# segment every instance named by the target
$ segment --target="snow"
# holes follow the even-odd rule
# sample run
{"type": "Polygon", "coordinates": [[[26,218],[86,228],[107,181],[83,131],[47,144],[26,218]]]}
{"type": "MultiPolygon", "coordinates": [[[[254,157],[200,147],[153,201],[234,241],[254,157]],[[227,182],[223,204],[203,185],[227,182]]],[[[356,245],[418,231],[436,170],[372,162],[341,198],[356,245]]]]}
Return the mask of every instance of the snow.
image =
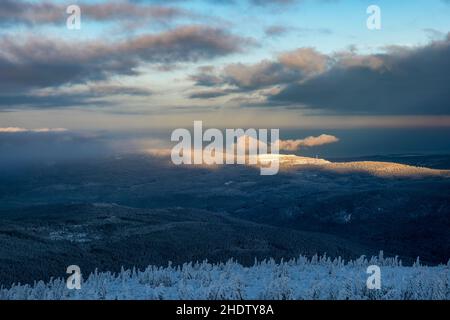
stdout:
{"type": "Polygon", "coordinates": [[[144,270],[123,270],[116,274],[109,272],[100,273],[96,272],[87,276],[83,282],[80,290],[68,290],[64,279],[54,279],[47,283],[40,281],[32,285],[15,285],[10,288],[0,288],[0,299],[148,299],[190,300],[207,299],[266,299],[270,300],[287,299],[330,299],[334,300],[351,299],[425,299],[446,300],[450,299],[450,264],[431,267],[421,265],[418,261],[412,266],[406,267],[396,258],[383,258],[382,253],[377,257],[373,257],[369,260],[364,257],[346,262],[340,258],[332,259],[325,256],[321,257],[315,256],[310,259],[304,256],[294,259],[277,263],[273,260],[257,262],[249,268],[231,260],[225,263],[211,264],[206,261],[199,263],[187,263],[181,266],[156,267],[151,265],[144,270]],[[365,286],[368,276],[366,272],[368,265],[378,265],[381,269],[381,290],[370,290],[365,286]]]}
{"type": "Polygon", "coordinates": [[[311,166],[334,172],[343,173],[366,173],[374,176],[383,177],[401,177],[414,176],[418,177],[423,176],[437,176],[450,177],[450,170],[445,170],[433,169],[402,164],[389,162],[364,161],[344,162],[332,162],[318,158],[314,158],[302,157],[294,155],[278,154],[273,155],[259,155],[260,159],[269,160],[278,159],[281,166],[288,168],[298,168],[304,166],[311,166]]]}

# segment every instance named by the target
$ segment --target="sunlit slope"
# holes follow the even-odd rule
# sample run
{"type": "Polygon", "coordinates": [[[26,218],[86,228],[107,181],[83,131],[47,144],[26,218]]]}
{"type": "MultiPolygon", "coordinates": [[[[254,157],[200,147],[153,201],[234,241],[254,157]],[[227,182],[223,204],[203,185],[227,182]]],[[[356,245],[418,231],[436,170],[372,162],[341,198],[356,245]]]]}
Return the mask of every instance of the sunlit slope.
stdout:
{"type": "Polygon", "coordinates": [[[445,176],[450,177],[450,170],[443,170],[426,168],[390,162],[368,161],[336,162],[331,162],[323,159],[303,157],[292,155],[265,155],[261,156],[264,160],[278,158],[280,163],[281,168],[289,168],[302,166],[315,167],[326,170],[341,173],[365,173],[381,177],[431,176],[445,176]]]}

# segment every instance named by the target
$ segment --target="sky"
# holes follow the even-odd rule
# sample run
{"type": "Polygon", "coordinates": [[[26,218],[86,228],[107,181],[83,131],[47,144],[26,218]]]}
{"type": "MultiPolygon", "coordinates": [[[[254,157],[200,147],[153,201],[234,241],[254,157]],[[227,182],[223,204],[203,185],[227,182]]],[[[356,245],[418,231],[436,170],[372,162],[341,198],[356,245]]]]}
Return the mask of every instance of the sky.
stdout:
{"type": "Polygon", "coordinates": [[[141,139],[142,132],[192,126],[193,120],[202,120],[206,127],[233,128],[245,127],[278,128],[290,139],[304,138],[309,132],[346,136],[338,142],[348,154],[357,152],[370,153],[372,146],[379,145],[390,131],[395,142],[384,152],[450,152],[450,89],[450,0],[375,1],[353,0],[193,0],[47,1],[1,0],[0,5],[0,136],[0,145],[12,136],[26,132],[28,136],[65,135],[69,132],[113,132],[134,133],[141,139]],[[68,29],[66,8],[74,3],[80,7],[80,30],[68,29]],[[380,7],[381,30],[369,30],[366,24],[370,4],[380,7]],[[363,152],[356,141],[366,146],[363,152]]]}

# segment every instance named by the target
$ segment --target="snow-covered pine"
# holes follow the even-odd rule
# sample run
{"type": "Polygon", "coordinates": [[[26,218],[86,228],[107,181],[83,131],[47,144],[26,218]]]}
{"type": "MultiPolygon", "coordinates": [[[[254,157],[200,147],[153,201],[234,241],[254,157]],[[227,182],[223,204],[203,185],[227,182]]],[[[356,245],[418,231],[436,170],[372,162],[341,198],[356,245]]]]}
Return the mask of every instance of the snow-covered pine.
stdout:
{"type": "Polygon", "coordinates": [[[294,259],[277,263],[272,259],[256,262],[252,267],[246,267],[232,260],[225,263],[211,264],[206,261],[199,263],[187,263],[174,268],[170,263],[168,267],[149,266],[144,270],[122,270],[118,274],[96,271],[84,278],[81,290],[67,290],[65,279],[53,279],[46,283],[42,281],[36,282],[32,285],[15,285],[9,288],[0,288],[0,299],[127,299],[231,299],[235,300],[246,299],[403,299],[425,299],[446,300],[450,299],[450,264],[428,267],[416,262],[412,267],[403,266],[398,258],[385,258],[382,253],[377,257],[367,258],[363,256],[358,259],[347,262],[340,258],[332,259],[326,256],[315,256],[310,259],[304,256],[294,259]],[[381,267],[381,290],[370,290],[366,288],[367,266],[374,264],[381,267]]]}

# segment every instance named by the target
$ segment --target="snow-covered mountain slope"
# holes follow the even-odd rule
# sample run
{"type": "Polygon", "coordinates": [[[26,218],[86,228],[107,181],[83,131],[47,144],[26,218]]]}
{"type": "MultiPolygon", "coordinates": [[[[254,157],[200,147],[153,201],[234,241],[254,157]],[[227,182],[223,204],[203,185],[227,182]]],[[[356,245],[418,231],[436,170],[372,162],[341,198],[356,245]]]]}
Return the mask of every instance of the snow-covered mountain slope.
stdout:
{"type": "Polygon", "coordinates": [[[450,170],[440,170],[413,166],[389,162],[360,161],[359,162],[355,162],[333,163],[326,166],[326,168],[337,172],[341,172],[345,173],[350,172],[361,172],[371,174],[375,176],[386,177],[416,176],[450,176],[450,170]]]}
{"type": "Polygon", "coordinates": [[[278,160],[281,166],[286,166],[309,165],[326,165],[331,163],[331,162],[323,159],[317,158],[304,157],[300,156],[284,154],[265,154],[258,156],[259,160],[263,161],[278,160]]]}
{"type": "MultiPolygon", "coordinates": [[[[323,170],[341,173],[363,173],[379,177],[424,177],[437,176],[450,177],[450,170],[434,169],[423,167],[415,166],[392,162],[374,161],[361,161],[339,162],[332,162],[325,159],[299,156],[291,154],[262,154],[251,156],[237,157],[240,161],[248,163],[259,163],[255,166],[260,166],[260,163],[267,164],[271,161],[278,161],[281,169],[287,170],[292,169],[297,169],[302,167],[309,168],[323,169],[323,170]]],[[[170,154],[170,150],[146,150],[145,152],[150,155],[165,158],[169,163],[170,154]]],[[[200,165],[193,165],[197,167],[216,168],[220,165],[210,165],[202,164],[200,165]]],[[[224,153],[221,157],[225,157],[224,153]]],[[[202,153],[202,151],[197,152],[202,153]]]]}
{"type": "Polygon", "coordinates": [[[318,158],[314,158],[302,157],[294,155],[281,155],[264,155],[259,157],[265,160],[278,158],[282,168],[299,168],[299,166],[313,166],[324,170],[341,173],[364,173],[380,177],[401,177],[414,176],[418,177],[423,176],[445,176],[450,177],[450,170],[442,170],[426,168],[390,162],[368,161],[336,162],[332,162],[318,158]]]}
{"type": "Polygon", "coordinates": [[[8,289],[0,288],[0,299],[168,299],[172,300],[183,299],[229,299],[233,300],[248,299],[266,299],[270,300],[289,299],[330,299],[334,300],[347,299],[424,299],[445,300],[450,299],[450,264],[431,267],[422,266],[417,262],[411,267],[404,267],[397,258],[383,258],[381,252],[379,257],[374,257],[369,260],[362,257],[357,260],[346,262],[339,258],[335,259],[314,256],[311,260],[303,256],[286,262],[277,263],[273,260],[256,263],[251,267],[245,267],[233,261],[219,264],[199,263],[189,263],[182,266],[161,268],[150,266],[143,271],[123,270],[117,274],[107,272],[90,274],[82,284],[80,290],[68,290],[64,279],[53,280],[48,283],[38,282],[31,286],[14,286],[8,289]],[[381,290],[371,290],[367,289],[367,280],[369,276],[366,272],[369,265],[379,265],[381,272],[381,290]]]}

